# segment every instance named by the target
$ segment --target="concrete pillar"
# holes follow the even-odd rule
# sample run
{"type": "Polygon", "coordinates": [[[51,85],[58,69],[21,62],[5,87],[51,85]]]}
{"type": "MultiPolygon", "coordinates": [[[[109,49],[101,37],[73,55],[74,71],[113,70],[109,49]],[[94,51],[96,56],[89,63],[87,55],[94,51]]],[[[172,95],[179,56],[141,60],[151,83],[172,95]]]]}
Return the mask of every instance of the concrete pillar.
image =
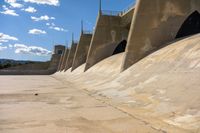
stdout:
{"type": "Polygon", "coordinates": [[[158,49],[162,46],[167,44],[167,43],[172,41],[175,40],[176,36],[184,22],[194,11],[200,11],[200,1],[198,0],[150,0],[138,0],[137,2],[135,11],[128,40],[128,46],[126,50],[125,58],[122,66],[122,70],[124,70],[131,66],[131,65],[135,63],[146,56],[153,51],[157,50],[158,49]]]}
{"type": "Polygon", "coordinates": [[[128,36],[129,28],[126,27],[122,25],[122,16],[118,15],[105,15],[103,11],[102,10],[102,15],[99,15],[94,33],[93,34],[89,50],[86,62],[85,71],[100,61],[112,55],[115,49],[120,42],[125,39],[126,40],[128,36]]]}
{"type": "Polygon", "coordinates": [[[63,59],[60,67],[60,71],[63,71],[65,68],[66,63],[69,52],[69,51],[68,47],[67,50],[66,48],[63,56],[63,59]]]}
{"type": "Polygon", "coordinates": [[[63,52],[60,58],[60,59],[57,72],[61,70],[61,65],[63,61],[64,55],[65,52],[63,52]]]}
{"type": "Polygon", "coordinates": [[[72,65],[74,57],[76,50],[77,44],[78,43],[72,42],[71,48],[68,55],[66,63],[65,70],[66,72],[70,67],[71,69],[72,65]]]}
{"type": "Polygon", "coordinates": [[[50,65],[48,69],[48,70],[53,72],[54,70],[56,72],[58,69],[59,63],[61,59],[61,56],[65,49],[65,46],[60,45],[56,45],[54,49],[54,51],[52,55],[51,62],[50,60],[50,65]]]}
{"type": "Polygon", "coordinates": [[[84,33],[84,32],[83,30],[78,44],[76,50],[74,58],[72,67],[72,71],[74,70],[78,67],[86,62],[87,55],[89,48],[92,36],[92,34],[90,33],[84,33]]]}

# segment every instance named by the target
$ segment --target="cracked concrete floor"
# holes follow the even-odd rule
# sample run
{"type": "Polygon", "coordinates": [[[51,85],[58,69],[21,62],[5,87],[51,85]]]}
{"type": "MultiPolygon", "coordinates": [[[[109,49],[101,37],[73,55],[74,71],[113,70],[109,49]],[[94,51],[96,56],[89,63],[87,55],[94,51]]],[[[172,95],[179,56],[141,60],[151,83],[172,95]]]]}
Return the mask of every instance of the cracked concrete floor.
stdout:
{"type": "Polygon", "coordinates": [[[137,120],[115,108],[98,100],[84,92],[84,91],[74,87],[72,83],[65,82],[64,83],[50,76],[0,76],[0,133],[153,133],[162,132],[152,128],[151,125],[147,125],[141,121],[137,120]]]}

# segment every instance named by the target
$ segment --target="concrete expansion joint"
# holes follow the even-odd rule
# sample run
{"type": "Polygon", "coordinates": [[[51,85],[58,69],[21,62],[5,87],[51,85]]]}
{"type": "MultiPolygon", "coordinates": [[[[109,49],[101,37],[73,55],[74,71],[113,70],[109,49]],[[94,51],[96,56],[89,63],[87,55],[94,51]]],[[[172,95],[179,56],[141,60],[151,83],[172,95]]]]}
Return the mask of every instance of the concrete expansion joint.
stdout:
{"type": "MultiPolygon", "coordinates": [[[[137,117],[121,109],[116,106],[112,105],[112,104],[107,102],[104,100],[98,98],[92,95],[91,92],[86,89],[79,89],[81,91],[94,99],[102,103],[106,104],[106,105],[115,109],[123,113],[124,114],[125,114],[130,117],[143,123],[146,125],[150,125],[150,126],[153,130],[160,131],[163,133],[167,133],[168,132],[162,129],[159,129],[153,126],[148,122],[137,117]]],[[[59,82],[63,83],[61,84],[66,84],[66,82],[57,78],[53,76],[51,76],[51,77],[59,82]]],[[[72,86],[76,89],[78,89],[76,86],[72,86]]]]}
{"type": "MultiPolygon", "coordinates": [[[[127,112],[122,109],[118,108],[120,107],[115,106],[110,103],[106,102],[106,101],[96,97],[91,94],[91,92],[86,89],[80,89],[82,90],[89,96],[95,99],[96,100],[100,101],[100,102],[105,104],[123,113],[124,114],[128,115],[128,116],[141,122],[145,124],[146,125],[148,125],[153,129],[157,131],[159,131],[163,133],[167,133],[167,131],[165,131],[165,130],[161,128],[157,128],[151,125],[152,124],[142,119],[135,116],[130,113],[127,112]]],[[[98,95],[98,96],[102,97],[99,95],[98,95]]],[[[105,97],[107,98],[106,95],[105,97]]]]}

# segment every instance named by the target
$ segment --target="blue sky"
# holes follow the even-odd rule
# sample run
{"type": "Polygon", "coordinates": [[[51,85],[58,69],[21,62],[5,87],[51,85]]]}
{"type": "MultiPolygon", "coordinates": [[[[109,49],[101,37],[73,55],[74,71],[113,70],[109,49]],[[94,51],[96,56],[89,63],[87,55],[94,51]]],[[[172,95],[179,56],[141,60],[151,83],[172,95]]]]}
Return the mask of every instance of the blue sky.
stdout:
{"type": "MultiPolygon", "coordinates": [[[[79,40],[81,24],[81,20],[85,21],[84,22],[84,26],[85,30],[92,30],[95,25],[98,12],[99,4],[99,0],[0,0],[0,58],[14,59],[19,60],[25,60],[44,61],[49,60],[51,56],[51,52],[55,44],[66,44],[70,45],[72,31],[75,36],[75,40],[79,40]]],[[[127,7],[135,1],[133,0],[102,0],[102,9],[105,10],[121,11],[127,7]]]]}

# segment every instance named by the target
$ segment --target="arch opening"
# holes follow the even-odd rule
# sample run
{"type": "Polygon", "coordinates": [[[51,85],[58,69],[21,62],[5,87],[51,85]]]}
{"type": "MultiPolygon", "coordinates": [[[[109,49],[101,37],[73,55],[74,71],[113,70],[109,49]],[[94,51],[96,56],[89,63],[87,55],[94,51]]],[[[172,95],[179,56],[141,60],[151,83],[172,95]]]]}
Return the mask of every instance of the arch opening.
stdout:
{"type": "Polygon", "coordinates": [[[184,22],[178,32],[176,36],[176,39],[179,38],[187,36],[192,35],[199,33],[200,33],[200,13],[198,11],[194,11],[184,22]]]}
{"type": "Polygon", "coordinates": [[[112,55],[118,54],[124,52],[125,52],[126,47],[127,43],[127,42],[128,41],[124,40],[120,42],[115,49],[112,55]]]}
{"type": "Polygon", "coordinates": [[[57,54],[62,55],[63,51],[62,50],[58,50],[57,54]]]}

